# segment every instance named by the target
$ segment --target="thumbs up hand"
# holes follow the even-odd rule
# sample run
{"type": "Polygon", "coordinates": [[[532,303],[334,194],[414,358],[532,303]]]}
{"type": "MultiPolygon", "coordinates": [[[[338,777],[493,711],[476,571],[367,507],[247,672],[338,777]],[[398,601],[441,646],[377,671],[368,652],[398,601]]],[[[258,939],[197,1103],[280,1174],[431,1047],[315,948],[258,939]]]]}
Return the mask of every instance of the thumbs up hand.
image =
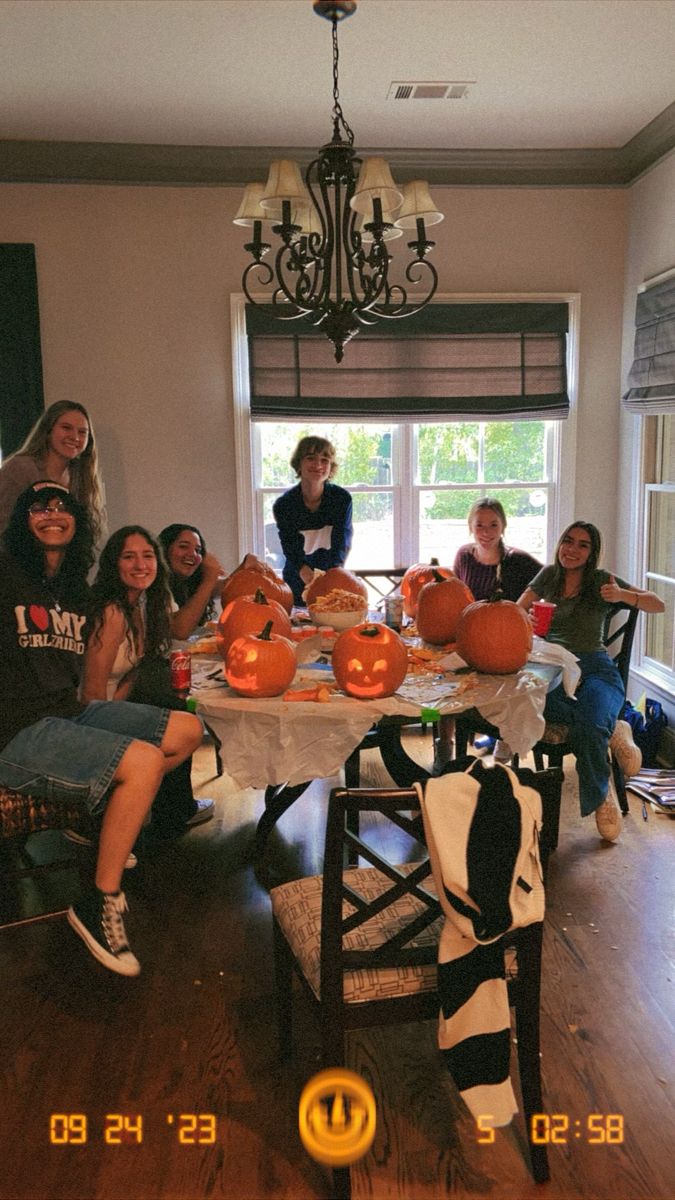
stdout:
{"type": "Polygon", "coordinates": [[[600,593],[602,599],[608,603],[620,603],[624,598],[623,590],[617,584],[614,576],[610,575],[609,581],[601,586],[600,593]]]}

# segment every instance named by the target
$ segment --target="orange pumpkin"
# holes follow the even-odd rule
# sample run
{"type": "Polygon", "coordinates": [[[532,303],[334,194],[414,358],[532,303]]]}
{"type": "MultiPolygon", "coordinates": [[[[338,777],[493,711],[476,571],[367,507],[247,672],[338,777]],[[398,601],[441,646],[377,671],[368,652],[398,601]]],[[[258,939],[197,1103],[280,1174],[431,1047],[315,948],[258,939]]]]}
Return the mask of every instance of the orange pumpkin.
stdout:
{"type": "Polygon", "coordinates": [[[445,645],[455,639],[458,620],[465,608],[474,601],[474,596],[465,584],[455,577],[448,579],[436,572],[436,578],[422,586],[418,594],[416,622],[419,635],[423,640],[433,645],[445,645]]]}
{"type": "Polygon", "coordinates": [[[332,654],[333,671],[339,687],[350,696],[362,699],[375,699],[392,695],[402,683],[407,671],[407,651],[402,639],[394,630],[383,624],[372,624],[365,622],[341,633],[335,643],[332,654]]]}
{"type": "Polygon", "coordinates": [[[430,563],[417,563],[408,568],[403,577],[400,588],[403,599],[405,613],[410,617],[416,617],[418,595],[423,586],[434,579],[434,571],[438,572],[443,578],[454,578],[454,572],[448,567],[440,566],[437,558],[432,558],[430,563]]]}
{"type": "Polygon", "coordinates": [[[490,674],[509,674],[519,671],[525,665],[532,647],[532,630],[530,622],[523,609],[515,603],[507,600],[495,599],[479,601],[469,605],[460,616],[456,630],[457,652],[469,665],[482,672],[490,674]]]}
{"type": "Polygon", "coordinates": [[[245,634],[259,632],[263,624],[268,620],[272,620],[272,632],[288,638],[291,636],[291,623],[287,611],[278,601],[268,599],[262,589],[258,588],[254,596],[242,596],[231,601],[220,615],[215,635],[219,652],[225,658],[230,645],[236,638],[245,634]]]}
{"type": "Polygon", "coordinates": [[[325,574],[312,581],[307,589],[306,602],[307,606],[313,603],[320,597],[326,595],[334,589],[341,589],[361,596],[368,600],[368,592],[365,582],[351,572],[339,567],[328,568],[325,574]]]}
{"type": "Polygon", "coordinates": [[[241,596],[254,595],[259,587],[268,598],[279,602],[289,614],[293,605],[293,596],[290,587],[278,576],[266,568],[264,572],[252,566],[240,566],[225,580],[221,593],[221,602],[223,611],[232,600],[241,596]]]}
{"type": "Polygon", "coordinates": [[[281,695],[293,680],[296,669],[296,660],[293,646],[283,637],[272,633],[272,621],[268,621],[259,635],[245,634],[232,642],[226,656],[224,673],[228,683],[239,694],[250,697],[266,697],[281,695]]]}

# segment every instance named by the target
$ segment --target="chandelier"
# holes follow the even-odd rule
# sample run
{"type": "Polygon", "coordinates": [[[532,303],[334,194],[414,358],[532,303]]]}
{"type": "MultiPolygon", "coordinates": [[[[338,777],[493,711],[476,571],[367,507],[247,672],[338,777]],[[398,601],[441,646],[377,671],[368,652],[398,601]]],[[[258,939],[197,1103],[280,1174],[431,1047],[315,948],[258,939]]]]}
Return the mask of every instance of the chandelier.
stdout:
{"type": "Polygon", "coordinates": [[[444,215],[435,209],[426,181],[416,180],[397,188],[384,157],[358,158],[353,147],[354,134],[344,116],[339,100],[339,75],[338,22],[354,13],[357,0],[314,0],[314,11],[332,23],[333,65],[333,136],[306,169],[304,182],[298,164],[291,160],[273,160],[266,184],[248,183],[233,223],[253,229],[252,240],[243,247],[252,256],[242,275],[242,288],[250,304],[268,304],[274,316],[282,320],[304,319],[321,328],[334,345],[336,362],[342,362],[344,345],[365,325],[375,324],[379,318],[402,318],[417,312],[432,299],[438,284],[437,271],[425,258],[435,243],[427,239],[426,226],[442,221],[444,215]],[[391,282],[389,244],[408,230],[415,230],[415,240],[406,243],[411,254],[404,277],[410,287],[428,289],[421,300],[417,291],[409,298],[406,284],[391,282]],[[276,236],[273,264],[262,260],[273,247],[262,238],[276,236]],[[255,300],[251,290],[272,285],[264,301],[255,300]]]}

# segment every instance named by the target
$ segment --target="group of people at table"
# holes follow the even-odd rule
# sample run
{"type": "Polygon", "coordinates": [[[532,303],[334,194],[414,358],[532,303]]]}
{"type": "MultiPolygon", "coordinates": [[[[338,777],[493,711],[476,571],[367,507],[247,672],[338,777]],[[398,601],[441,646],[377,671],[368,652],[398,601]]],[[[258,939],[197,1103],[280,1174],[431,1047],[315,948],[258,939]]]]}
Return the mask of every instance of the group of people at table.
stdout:
{"type": "MultiPolygon", "coordinates": [[[[226,571],[207,549],[199,529],[189,524],[171,523],[156,538],[141,525],[127,525],[111,535],[100,552],[93,580],[89,582],[105,523],[94,431],[85,407],[62,400],[47,409],[22,446],[0,468],[0,656],[3,666],[0,700],[0,787],[37,796],[79,802],[89,810],[98,831],[94,888],[69,908],[67,920],[95,958],[110,970],[132,977],[141,971],[124,929],[126,902],[121,886],[124,869],[135,865],[134,847],[145,823],[157,837],[175,836],[213,816],[213,801],[193,798],[190,780],[191,756],[203,740],[202,722],[179,701],[154,703],[158,666],[165,665],[171,638],[184,639],[214,614],[213,602],[226,571]]],[[[567,724],[577,760],[582,815],[595,814],[601,835],[614,841],[621,828],[619,810],[608,790],[607,748],[624,700],[623,683],[601,640],[609,606],[622,603],[656,614],[665,608],[659,597],[600,569],[600,532],[590,523],[576,520],[560,537],[552,566],[542,567],[529,553],[505,546],[506,517],[501,503],[487,497],[473,506],[467,519],[473,540],[458,551],[453,570],[478,599],[488,598],[497,589],[527,610],[539,597],[557,604],[549,636],[578,657],[582,675],[574,699],[558,687],[547,698],[545,718],[567,724]]],[[[299,481],[276,501],[273,509],[286,562],[283,573],[298,605],[315,571],[345,564],[353,540],[350,492],[333,482],[337,469],[336,449],[326,438],[302,437],[290,461],[299,481]]]]}

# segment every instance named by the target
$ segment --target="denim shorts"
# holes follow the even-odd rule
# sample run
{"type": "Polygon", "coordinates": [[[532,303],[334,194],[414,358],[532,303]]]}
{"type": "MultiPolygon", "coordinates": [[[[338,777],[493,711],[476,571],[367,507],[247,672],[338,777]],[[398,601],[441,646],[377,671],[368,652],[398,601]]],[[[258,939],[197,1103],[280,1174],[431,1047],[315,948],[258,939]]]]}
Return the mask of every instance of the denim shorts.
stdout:
{"type": "Polygon", "coordinates": [[[88,704],[82,713],[70,718],[46,717],[20,731],[0,752],[0,786],[47,799],[82,802],[93,815],[103,810],[107,793],[123,755],[133,740],[142,740],[159,747],[165,732],[170,714],[168,709],[120,701],[95,701],[88,704]]]}

